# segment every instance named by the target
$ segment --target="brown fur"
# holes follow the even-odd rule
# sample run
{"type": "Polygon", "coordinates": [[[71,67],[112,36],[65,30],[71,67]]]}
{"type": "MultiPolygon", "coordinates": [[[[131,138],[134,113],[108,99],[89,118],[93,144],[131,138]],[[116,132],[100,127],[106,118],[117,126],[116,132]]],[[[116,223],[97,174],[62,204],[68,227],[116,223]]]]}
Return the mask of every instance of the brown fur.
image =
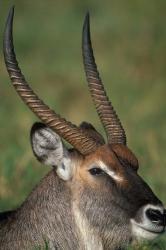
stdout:
{"type": "Polygon", "coordinates": [[[128,148],[122,145],[105,145],[101,146],[94,152],[86,156],[83,156],[73,149],[69,150],[71,165],[74,171],[71,179],[67,181],[63,181],[57,176],[55,168],[46,176],[32,192],[23,204],[15,211],[1,214],[0,219],[0,249],[10,250],[31,249],[36,246],[43,246],[45,241],[48,242],[50,249],[66,250],[84,250],[88,249],[93,250],[119,250],[124,248],[132,241],[133,237],[131,231],[130,218],[134,218],[141,207],[149,203],[156,204],[161,204],[146,183],[140,178],[135,170],[137,163],[136,158],[128,148]],[[109,171],[113,171],[117,175],[121,177],[121,182],[115,180],[107,174],[99,176],[94,176],[90,174],[89,170],[95,167],[99,167],[100,162],[106,165],[109,171]]]}
{"type": "Polygon", "coordinates": [[[43,247],[47,241],[50,249],[67,250],[122,250],[139,235],[146,231],[147,238],[154,234],[155,236],[165,230],[165,218],[166,212],[161,203],[149,187],[137,173],[138,163],[132,152],[125,146],[126,142],[125,132],[115,111],[104,90],[94,59],[90,38],[89,14],[86,15],[83,30],[83,55],[86,74],[91,94],[100,118],[105,128],[109,144],[105,144],[103,137],[96,131],[92,125],[84,122],[79,128],[59,116],[41,101],[25,81],[17,62],[14,51],[12,33],[12,27],[14,10],[12,7],[8,16],[4,37],[4,50],[5,62],[12,82],[17,91],[24,101],[31,109],[45,124],[35,123],[31,131],[31,141],[33,152],[39,161],[50,166],[56,166],[39,184],[20,207],[12,212],[6,212],[0,215],[0,250],[9,250],[32,249],[37,246],[43,247]],[[60,135],[76,149],[67,150],[59,135],[60,135]]]}

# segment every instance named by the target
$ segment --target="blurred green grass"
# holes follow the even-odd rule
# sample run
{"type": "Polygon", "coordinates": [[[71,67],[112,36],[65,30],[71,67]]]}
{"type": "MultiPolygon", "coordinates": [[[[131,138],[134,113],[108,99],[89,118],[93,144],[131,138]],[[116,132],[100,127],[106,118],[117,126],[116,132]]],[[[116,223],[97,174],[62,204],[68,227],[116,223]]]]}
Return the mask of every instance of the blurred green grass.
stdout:
{"type": "MultiPolygon", "coordinates": [[[[81,48],[81,37],[83,18],[88,9],[91,14],[91,28],[93,45],[98,66],[109,95],[124,125],[128,138],[128,145],[138,156],[140,164],[140,173],[166,205],[165,189],[166,185],[166,158],[165,154],[166,140],[166,106],[165,102],[166,88],[166,41],[165,14],[166,2],[162,0],[136,0],[98,1],[100,0],[70,1],[65,0],[57,1],[31,1],[15,0],[14,40],[19,61],[27,79],[39,95],[54,109],[68,119],[77,124],[84,120],[92,122],[99,131],[103,132],[88,92],[82,65],[81,48]]],[[[12,0],[1,1],[0,30],[1,51],[0,64],[1,77],[0,102],[0,210],[11,209],[18,206],[25,198],[35,185],[49,169],[41,166],[35,159],[32,153],[29,141],[29,133],[31,126],[36,120],[34,116],[21,101],[10,84],[3,61],[2,48],[2,39],[5,20],[12,0]]]]}

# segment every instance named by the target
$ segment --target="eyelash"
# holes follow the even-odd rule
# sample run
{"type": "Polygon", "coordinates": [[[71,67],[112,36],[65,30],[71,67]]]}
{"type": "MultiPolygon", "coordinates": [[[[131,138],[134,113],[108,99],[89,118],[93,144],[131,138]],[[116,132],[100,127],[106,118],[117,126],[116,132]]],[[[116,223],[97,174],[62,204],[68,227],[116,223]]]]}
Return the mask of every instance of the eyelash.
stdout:
{"type": "Polygon", "coordinates": [[[97,167],[93,168],[92,168],[87,171],[89,171],[91,175],[96,176],[104,175],[105,173],[103,170],[97,167]]]}

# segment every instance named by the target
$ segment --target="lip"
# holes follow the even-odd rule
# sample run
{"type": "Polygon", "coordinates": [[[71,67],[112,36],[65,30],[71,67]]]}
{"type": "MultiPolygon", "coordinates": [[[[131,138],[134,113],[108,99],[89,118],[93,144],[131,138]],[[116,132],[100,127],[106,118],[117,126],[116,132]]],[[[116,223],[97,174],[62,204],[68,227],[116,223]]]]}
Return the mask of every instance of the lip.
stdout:
{"type": "Polygon", "coordinates": [[[161,226],[159,226],[155,228],[142,224],[137,223],[136,221],[132,219],[131,222],[132,228],[132,232],[135,237],[141,240],[142,239],[148,240],[152,240],[156,238],[160,235],[164,233],[166,229],[165,227],[161,226]]]}
{"type": "Polygon", "coordinates": [[[161,234],[165,232],[165,228],[163,226],[163,229],[159,231],[155,231],[141,225],[135,222],[134,223],[135,225],[144,230],[150,233],[158,235],[159,234],[161,234]]]}

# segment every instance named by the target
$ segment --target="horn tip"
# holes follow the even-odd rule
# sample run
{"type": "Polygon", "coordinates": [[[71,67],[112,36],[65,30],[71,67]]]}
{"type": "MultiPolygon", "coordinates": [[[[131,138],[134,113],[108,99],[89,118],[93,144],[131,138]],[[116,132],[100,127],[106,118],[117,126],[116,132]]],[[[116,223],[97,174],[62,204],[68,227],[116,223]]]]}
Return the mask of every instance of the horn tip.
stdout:
{"type": "Polygon", "coordinates": [[[90,15],[89,10],[86,12],[85,19],[89,21],[90,17],[90,15]]]}
{"type": "Polygon", "coordinates": [[[88,27],[89,25],[90,19],[90,15],[89,11],[87,11],[85,16],[84,23],[84,27],[88,27]]]}
{"type": "Polygon", "coordinates": [[[14,14],[15,5],[12,5],[11,9],[10,7],[8,18],[11,19],[13,18],[14,14]]]}
{"type": "Polygon", "coordinates": [[[5,27],[6,32],[5,33],[7,32],[7,34],[10,29],[11,29],[14,15],[14,10],[15,6],[14,5],[10,8],[6,23],[6,29],[5,27]]]}
{"type": "Polygon", "coordinates": [[[8,62],[9,57],[10,59],[11,53],[13,50],[13,37],[12,33],[13,25],[14,9],[15,7],[14,5],[10,8],[6,22],[4,33],[3,40],[3,52],[6,65],[8,62]]]}
{"type": "Polygon", "coordinates": [[[88,10],[85,16],[83,27],[82,40],[83,38],[82,42],[83,40],[83,45],[87,44],[88,42],[89,44],[90,36],[90,15],[88,10]]]}

